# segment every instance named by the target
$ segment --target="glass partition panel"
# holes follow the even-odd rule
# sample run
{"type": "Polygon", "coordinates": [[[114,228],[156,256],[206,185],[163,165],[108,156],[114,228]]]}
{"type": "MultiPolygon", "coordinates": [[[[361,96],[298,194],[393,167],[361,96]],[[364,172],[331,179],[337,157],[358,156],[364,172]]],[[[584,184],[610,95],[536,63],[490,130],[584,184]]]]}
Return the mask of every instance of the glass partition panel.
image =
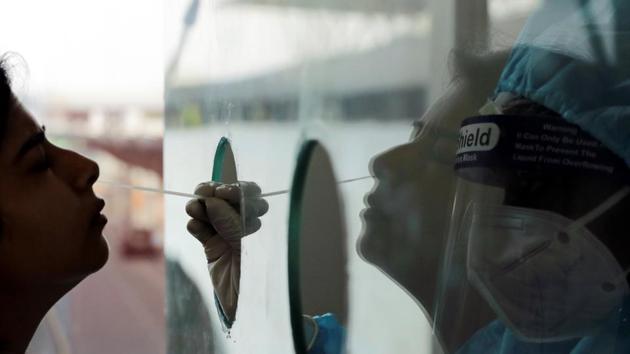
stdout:
{"type": "MultiPolygon", "coordinates": [[[[575,73],[588,84],[592,67],[599,76],[611,68],[614,79],[597,81],[597,88],[609,81],[616,90],[625,87],[618,79],[627,71],[617,69],[625,54],[622,36],[613,36],[621,19],[616,1],[572,1],[492,0],[301,1],[293,0],[173,1],[167,34],[171,37],[167,76],[167,125],[165,143],[165,185],[170,189],[191,191],[197,183],[211,178],[208,162],[222,137],[230,140],[240,180],[258,183],[269,206],[260,229],[242,240],[239,306],[229,333],[214,308],[214,295],[201,248],[185,234],[184,202],[167,198],[167,256],[178,263],[199,290],[210,320],[214,351],[224,353],[269,353],[316,352],[327,341],[316,334],[326,333],[336,339],[341,353],[455,353],[471,346],[500,316],[488,299],[468,283],[467,249],[457,242],[455,227],[466,210],[459,202],[466,191],[454,168],[463,149],[489,141],[490,131],[468,132],[460,129],[464,120],[470,116],[502,114],[511,104],[536,103],[605,137],[596,124],[588,125],[564,106],[557,107],[543,94],[533,97],[527,87],[509,87],[510,79],[529,78],[544,88],[565,61],[536,62],[540,55],[524,49],[563,46],[557,38],[568,35],[566,55],[592,59],[575,73]],[[303,151],[308,148],[329,153],[320,166],[307,169],[303,151]],[[325,256],[317,257],[324,240],[343,240],[343,246],[329,242],[325,256]],[[323,318],[329,312],[339,316],[333,326],[323,318]],[[326,303],[326,295],[340,295],[346,299],[326,303]],[[290,224],[296,212],[304,218],[298,226],[290,224]],[[528,20],[533,33],[520,34],[528,20]],[[302,184],[294,184],[291,176],[303,176],[302,184]],[[292,238],[291,227],[298,227],[300,237],[292,238]],[[537,17],[551,6],[550,16],[537,17]],[[567,15],[561,6],[575,7],[567,15]],[[512,49],[526,61],[516,61],[512,49]],[[586,24],[573,33],[571,26],[586,24]],[[335,259],[318,268],[328,257],[335,259]],[[299,247],[290,247],[298,239],[299,247]]],[[[566,85],[559,88],[589,102],[580,85],[566,85]]],[[[485,194],[484,202],[501,198],[502,194],[485,194]]],[[[254,216],[246,207],[240,211],[244,220],[254,216]]]]}

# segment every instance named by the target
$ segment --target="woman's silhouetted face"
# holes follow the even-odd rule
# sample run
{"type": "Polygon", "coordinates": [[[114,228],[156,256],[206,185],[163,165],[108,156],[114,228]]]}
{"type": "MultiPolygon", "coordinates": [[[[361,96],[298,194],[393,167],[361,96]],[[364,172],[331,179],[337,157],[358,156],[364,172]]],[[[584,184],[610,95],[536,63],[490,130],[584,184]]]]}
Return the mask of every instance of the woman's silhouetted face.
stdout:
{"type": "Polygon", "coordinates": [[[74,152],[62,149],[50,143],[45,137],[42,129],[33,117],[17,102],[10,111],[6,124],[6,133],[0,143],[0,283],[5,289],[30,290],[56,286],[72,286],[91,273],[101,268],[108,258],[108,247],[102,233],[106,220],[100,213],[104,205],[103,201],[96,197],[92,188],[99,174],[99,169],[96,163],[74,152]]]}

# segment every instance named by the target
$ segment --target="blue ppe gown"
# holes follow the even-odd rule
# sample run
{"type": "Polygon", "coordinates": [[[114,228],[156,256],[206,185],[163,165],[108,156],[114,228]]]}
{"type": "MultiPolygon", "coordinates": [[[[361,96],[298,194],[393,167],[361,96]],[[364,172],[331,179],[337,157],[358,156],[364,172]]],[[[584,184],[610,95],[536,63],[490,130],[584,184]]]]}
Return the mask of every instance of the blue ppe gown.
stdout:
{"type": "Polygon", "coordinates": [[[493,322],[473,335],[456,354],[626,354],[630,353],[630,297],[626,297],[623,306],[613,312],[609,320],[596,329],[593,335],[576,339],[545,343],[527,342],[516,337],[510,329],[497,320],[493,322]]]}
{"type": "Polygon", "coordinates": [[[546,0],[530,17],[516,42],[497,86],[496,93],[506,92],[525,97],[558,113],[567,120],[581,127],[630,164],[630,19],[630,0],[546,0]]]}

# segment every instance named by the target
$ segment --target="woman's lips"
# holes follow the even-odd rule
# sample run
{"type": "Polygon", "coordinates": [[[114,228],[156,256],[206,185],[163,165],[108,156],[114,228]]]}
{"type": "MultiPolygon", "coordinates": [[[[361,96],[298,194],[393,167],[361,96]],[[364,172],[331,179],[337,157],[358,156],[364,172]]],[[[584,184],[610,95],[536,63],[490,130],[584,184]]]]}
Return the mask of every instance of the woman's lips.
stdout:
{"type": "Polygon", "coordinates": [[[103,214],[101,212],[104,208],[105,207],[105,203],[102,199],[98,199],[95,215],[92,221],[92,224],[100,228],[102,228],[106,225],[108,221],[107,217],[103,214]]]}
{"type": "Polygon", "coordinates": [[[108,221],[107,217],[103,214],[98,214],[94,219],[93,224],[94,224],[100,227],[104,227],[107,223],[108,221]]]}

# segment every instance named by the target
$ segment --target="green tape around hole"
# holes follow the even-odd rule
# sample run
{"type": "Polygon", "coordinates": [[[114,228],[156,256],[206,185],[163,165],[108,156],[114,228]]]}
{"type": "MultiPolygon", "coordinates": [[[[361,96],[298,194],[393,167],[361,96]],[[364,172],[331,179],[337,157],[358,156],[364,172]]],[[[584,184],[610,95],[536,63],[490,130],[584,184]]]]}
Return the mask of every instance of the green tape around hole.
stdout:
{"type": "Polygon", "coordinates": [[[230,146],[230,142],[226,137],[222,137],[219,142],[217,146],[216,151],[214,156],[212,174],[212,181],[219,182],[223,180],[223,170],[225,158],[226,151],[230,146]]]}

